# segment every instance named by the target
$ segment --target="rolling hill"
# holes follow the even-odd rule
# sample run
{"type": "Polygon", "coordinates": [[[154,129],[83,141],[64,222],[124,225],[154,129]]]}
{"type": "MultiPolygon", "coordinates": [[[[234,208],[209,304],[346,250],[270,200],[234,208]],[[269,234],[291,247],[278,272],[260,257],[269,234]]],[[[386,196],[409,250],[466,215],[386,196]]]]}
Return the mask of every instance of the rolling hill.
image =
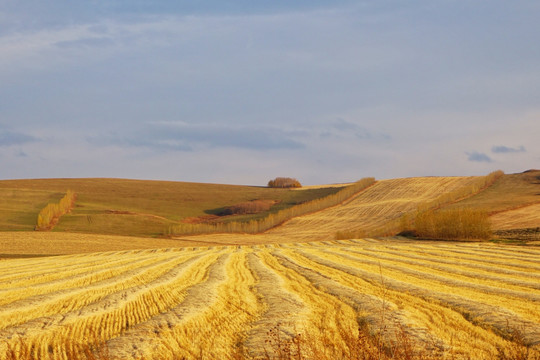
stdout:
{"type": "Polygon", "coordinates": [[[336,232],[346,230],[376,234],[393,228],[403,214],[412,214],[420,207],[443,209],[458,207],[489,208],[496,229],[503,231],[530,229],[538,222],[539,170],[502,176],[488,187],[479,187],[482,177],[426,177],[380,180],[337,205],[294,218],[261,234],[212,234],[166,238],[151,237],[164,224],[207,217],[228,206],[255,199],[279,200],[281,206],[289,206],[336,192],[339,187],[284,190],[240,186],[105,179],[71,179],[0,181],[1,206],[0,257],[0,360],[18,360],[207,359],[254,360],[267,359],[459,359],[517,359],[536,359],[540,354],[540,247],[488,242],[449,242],[369,237],[335,240],[336,232]],[[76,191],[79,197],[73,213],[63,216],[53,232],[30,231],[41,206],[60,199],[67,187],[76,191]]]}
{"type": "Polygon", "coordinates": [[[0,182],[0,231],[30,231],[34,229],[39,211],[49,203],[58,201],[69,188],[77,194],[76,206],[71,213],[62,217],[54,231],[94,234],[125,235],[144,237],[153,237],[162,235],[167,227],[187,218],[210,217],[222,211],[225,207],[252,200],[275,200],[276,204],[269,211],[275,211],[334,193],[342,186],[295,190],[248,186],[194,183],[165,181],[151,181],[116,179],[47,179],[25,180],[5,180],[0,182]]]}
{"type": "MultiPolygon", "coordinates": [[[[113,179],[60,179],[0,181],[0,195],[3,200],[0,204],[0,255],[23,255],[66,254],[112,250],[144,249],[160,247],[228,245],[271,243],[284,243],[334,239],[338,231],[353,231],[354,237],[383,235],[395,230],[396,223],[404,213],[413,213],[421,205],[469,186],[481,177],[420,177],[382,180],[339,205],[292,219],[262,234],[216,234],[193,236],[177,236],[172,239],[151,239],[162,234],[166,226],[190,219],[207,219],[228,206],[255,199],[269,199],[279,201],[270,210],[274,211],[335,193],[345,185],[311,187],[302,190],[272,189],[262,187],[113,179]],[[32,231],[38,211],[49,202],[58,201],[68,188],[75,190],[78,196],[75,209],[63,217],[52,233],[39,233],[32,231]],[[101,235],[116,235],[111,242],[101,235]]],[[[501,237],[540,240],[538,206],[540,199],[540,170],[531,170],[523,173],[502,175],[493,185],[459,201],[444,204],[443,208],[468,207],[489,209],[494,229],[501,237]]],[[[238,217],[246,220],[266,213],[238,217]]]]}

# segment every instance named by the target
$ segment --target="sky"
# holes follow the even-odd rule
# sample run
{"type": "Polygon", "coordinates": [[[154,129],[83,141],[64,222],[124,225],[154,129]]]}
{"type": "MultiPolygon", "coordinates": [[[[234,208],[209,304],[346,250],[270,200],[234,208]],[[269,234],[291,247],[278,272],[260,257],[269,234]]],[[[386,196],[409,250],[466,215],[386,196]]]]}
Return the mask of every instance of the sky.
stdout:
{"type": "Polygon", "coordinates": [[[508,174],[540,167],[540,3],[536,0],[459,1],[455,0],[264,1],[32,0],[0,0],[0,179],[78,177],[107,177],[261,185],[278,176],[294,177],[304,184],[341,183],[372,176],[378,179],[418,176],[484,175],[499,168],[508,174]]]}

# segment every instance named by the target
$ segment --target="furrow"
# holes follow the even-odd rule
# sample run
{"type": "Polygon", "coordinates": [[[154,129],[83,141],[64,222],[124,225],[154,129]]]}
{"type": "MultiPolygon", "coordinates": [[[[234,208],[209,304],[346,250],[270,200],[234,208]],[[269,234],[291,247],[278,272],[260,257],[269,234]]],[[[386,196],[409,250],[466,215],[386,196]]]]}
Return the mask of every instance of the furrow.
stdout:
{"type": "MultiPolygon", "coordinates": [[[[199,268],[181,288],[181,295],[176,306],[152,317],[125,332],[120,336],[109,340],[107,344],[110,350],[112,359],[149,359],[153,358],[166,359],[197,358],[200,351],[206,351],[203,346],[210,346],[216,334],[201,336],[200,330],[212,331],[212,327],[206,323],[208,314],[223,298],[225,294],[220,294],[219,289],[228,279],[227,270],[228,264],[231,260],[231,252],[229,248],[225,253],[211,258],[207,257],[205,266],[199,268]],[[198,342],[194,338],[201,339],[202,343],[198,342]]],[[[220,314],[224,317],[228,314],[220,314]]]]}
{"type": "Polygon", "coordinates": [[[282,265],[277,257],[273,255],[274,251],[268,252],[264,251],[257,254],[263,263],[277,274],[283,281],[282,285],[287,291],[297,295],[305,307],[303,314],[304,321],[295,332],[302,333],[307,342],[308,348],[303,350],[308,354],[323,354],[328,358],[344,359],[352,354],[344,339],[345,334],[353,338],[358,334],[357,312],[345,302],[330,294],[318,289],[305,277],[293,269],[282,265]]]}
{"type": "Polygon", "coordinates": [[[283,279],[272,269],[267,266],[258,255],[269,250],[261,249],[261,250],[247,254],[247,265],[253,275],[257,280],[254,289],[259,299],[264,305],[264,311],[258,320],[251,324],[251,328],[248,332],[244,343],[251,353],[256,356],[262,356],[268,337],[268,332],[273,329],[278,330],[285,341],[290,340],[301,326],[306,310],[305,306],[299,296],[285,288],[283,279]]]}
{"type": "MultiPolygon", "coordinates": [[[[426,287],[418,285],[418,279],[396,279],[394,272],[390,272],[385,268],[377,266],[380,270],[367,270],[363,268],[358,260],[352,260],[344,256],[339,256],[312,249],[299,251],[303,255],[310,259],[321,264],[338,269],[354,276],[358,276],[375,283],[383,281],[388,288],[398,292],[404,296],[410,294],[436,304],[440,304],[460,314],[465,319],[470,319],[470,325],[477,324],[488,329],[494,329],[500,334],[508,332],[510,326],[514,329],[527,329],[527,342],[533,344],[540,340],[540,324],[527,317],[522,317],[511,311],[496,304],[487,304],[481,301],[472,300],[462,295],[463,293],[460,289],[452,292],[442,292],[432,287],[426,287]]],[[[492,344],[501,343],[502,339],[491,337],[492,344]]],[[[444,320],[441,320],[449,328],[453,327],[444,320]]],[[[408,300],[412,303],[403,303],[408,306],[412,305],[414,301],[408,300]]]]}
{"type": "Polygon", "coordinates": [[[512,290],[491,285],[485,285],[474,283],[475,279],[469,279],[470,282],[439,274],[434,270],[412,265],[403,266],[393,261],[389,261],[382,258],[370,259],[365,256],[351,252],[344,253],[333,250],[327,251],[341,257],[354,261],[362,268],[374,271],[381,266],[386,269],[393,270],[391,276],[397,280],[401,281],[412,282],[426,289],[436,289],[440,292],[452,294],[457,292],[466,297],[472,300],[490,305],[502,306],[524,318],[539,321],[540,317],[540,295],[532,293],[528,291],[520,291],[512,290]]]}
{"type": "Polygon", "coordinates": [[[463,248],[459,250],[457,249],[446,246],[442,246],[434,248],[438,252],[443,253],[446,251],[457,255],[455,256],[464,256],[478,259],[480,257],[489,257],[490,261],[499,261],[497,263],[504,263],[512,265],[525,266],[536,271],[540,271],[540,266],[537,258],[530,256],[524,257],[514,256],[514,253],[507,255],[484,251],[480,249],[475,249],[463,248]]]}
{"type": "MultiPolygon", "coordinates": [[[[24,330],[25,344],[30,347],[40,344],[48,344],[58,350],[51,353],[42,348],[37,356],[41,359],[60,359],[66,356],[62,343],[83,344],[92,339],[102,342],[119,335],[127,329],[156,315],[171,308],[182,301],[186,288],[201,280],[204,276],[209,265],[213,263],[219,255],[212,253],[206,255],[178,261],[173,268],[153,279],[138,278],[139,286],[125,291],[117,291],[95,303],[64,315],[60,318],[55,317],[39,329],[39,323],[29,323],[24,330]]],[[[10,336],[14,341],[18,341],[18,336],[10,336]]]]}
{"type": "Polygon", "coordinates": [[[393,253],[389,253],[383,250],[363,249],[362,251],[345,248],[340,248],[339,251],[354,255],[367,256],[373,259],[379,259],[386,260],[392,263],[404,264],[410,269],[416,269],[419,271],[432,274],[436,274],[473,284],[470,286],[481,285],[485,285],[497,288],[501,287],[510,290],[538,295],[540,300],[540,282],[536,281],[527,281],[503,276],[495,273],[496,269],[491,269],[491,272],[479,271],[472,271],[465,269],[461,264],[455,264],[451,266],[440,265],[440,262],[436,262],[423,258],[414,258],[407,256],[401,255],[397,252],[393,253]]]}
{"type": "Polygon", "coordinates": [[[110,294],[120,291],[138,287],[145,282],[157,279],[173,269],[178,265],[198,254],[186,252],[181,254],[168,254],[166,258],[157,257],[151,261],[147,261],[144,265],[139,267],[135,266],[111,270],[112,275],[100,281],[82,287],[66,289],[43,295],[31,297],[3,307],[0,313],[0,327],[6,329],[15,325],[20,324],[43,317],[44,321],[34,320],[40,323],[49,323],[48,316],[60,316],[98,301],[110,294]]]}
{"type": "Polygon", "coordinates": [[[455,259],[462,262],[465,261],[477,264],[492,264],[502,268],[503,269],[516,270],[520,271],[521,270],[532,271],[536,273],[540,272],[540,267],[537,260],[536,262],[525,263],[521,261],[516,261],[511,259],[507,259],[503,256],[495,258],[488,258],[472,251],[453,251],[450,249],[440,249],[436,247],[432,247],[426,246],[426,248],[422,250],[422,252],[431,256],[455,259]]]}
{"type": "Polygon", "coordinates": [[[115,259],[108,259],[99,264],[89,264],[83,267],[72,268],[57,264],[62,270],[50,273],[37,274],[27,277],[10,281],[0,285],[0,297],[2,300],[0,304],[5,304],[23,294],[28,294],[37,295],[60,289],[81,286],[85,284],[89,284],[107,274],[111,276],[111,269],[118,269],[142,266],[151,259],[155,259],[155,255],[115,259]],[[17,296],[9,298],[13,294],[17,294],[17,296]]]}
{"type": "Polygon", "coordinates": [[[386,338],[391,338],[395,336],[403,329],[407,335],[411,337],[416,345],[421,345],[423,349],[429,349],[433,351],[439,351],[444,348],[443,342],[430,334],[427,329],[416,326],[408,321],[407,314],[394,303],[385,298],[385,290],[381,284],[373,284],[360,278],[346,279],[335,269],[317,263],[297,253],[292,249],[275,254],[282,265],[292,269],[308,279],[318,289],[336,297],[350,306],[357,312],[358,327],[362,327],[366,321],[374,333],[380,333],[386,338]]]}
{"type": "MultiPolygon", "coordinates": [[[[397,256],[401,255],[401,256],[434,264],[446,264],[450,268],[457,266],[476,272],[477,271],[487,274],[491,274],[496,277],[500,276],[510,281],[513,279],[520,281],[537,284],[540,279],[540,273],[535,273],[528,271],[511,270],[502,268],[500,266],[486,265],[479,262],[463,261],[459,258],[452,258],[448,256],[439,256],[435,253],[429,253],[419,250],[413,250],[401,247],[385,247],[385,249],[380,251],[397,256]]],[[[371,249],[362,249],[365,251],[375,251],[371,249]]]]}
{"type": "Polygon", "coordinates": [[[58,273],[58,265],[62,265],[62,271],[73,269],[85,268],[89,266],[99,265],[115,257],[103,256],[89,256],[85,259],[75,258],[72,256],[56,256],[54,257],[50,257],[35,259],[23,259],[26,261],[17,267],[17,263],[21,260],[13,260],[9,259],[4,262],[6,262],[4,267],[0,269],[0,285],[14,281],[20,281],[27,278],[31,278],[37,276],[46,276],[46,275],[58,273]]]}

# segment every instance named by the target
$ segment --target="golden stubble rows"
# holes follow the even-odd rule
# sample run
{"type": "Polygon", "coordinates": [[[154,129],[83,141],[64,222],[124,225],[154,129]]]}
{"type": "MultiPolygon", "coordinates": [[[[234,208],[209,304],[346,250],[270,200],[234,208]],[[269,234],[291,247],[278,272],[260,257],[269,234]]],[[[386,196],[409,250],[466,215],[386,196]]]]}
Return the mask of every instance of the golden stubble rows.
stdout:
{"type": "Polygon", "coordinates": [[[381,333],[391,339],[397,329],[404,329],[421,347],[434,349],[443,358],[462,358],[489,359],[495,356],[497,346],[508,345],[504,333],[511,327],[522,331],[530,344],[540,344],[540,265],[537,260],[540,253],[538,248],[482,244],[360,240],[263,245],[129,251],[30,259],[5,260],[0,263],[0,356],[7,347],[29,353],[41,359],[66,359],[68,348],[96,341],[106,345],[113,359],[174,358],[209,358],[231,359],[237,354],[262,355],[267,347],[268,331],[276,327],[285,341],[300,333],[311,345],[308,351],[322,358],[345,358],[350,352],[346,339],[357,336],[359,325],[368,324],[374,333],[381,333]]]}
{"type": "Polygon", "coordinates": [[[419,205],[434,200],[442,194],[467,186],[475,181],[475,177],[421,177],[384,180],[379,181],[344,204],[303,216],[295,217],[279,227],[270,230],[265,234],[275,236],[281,236],[300,241],[311,241],[319,239],[334,239],[337,231],[360,230],[367,232],[384,227],[388,222],[398,219],[402,214],[416,210],[419,205]]]}

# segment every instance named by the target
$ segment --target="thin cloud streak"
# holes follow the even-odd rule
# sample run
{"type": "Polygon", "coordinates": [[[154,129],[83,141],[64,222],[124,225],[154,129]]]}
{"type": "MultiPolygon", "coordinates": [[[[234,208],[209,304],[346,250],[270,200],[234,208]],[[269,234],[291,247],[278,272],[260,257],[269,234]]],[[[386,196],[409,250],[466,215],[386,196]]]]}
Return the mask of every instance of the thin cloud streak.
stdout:
{"type": "Polygon", "coordinates": [[[0,146],[4,146],[4,147],[16,145],[20,145],[29,143],[39,141],[39,139],[27,134],[16,132],[8,131],[0,129],[0,146]]]}
{"type": "Polygon", "coordinates": [[[488,156],[486,154],[475,151],[472,152],[466,152],[467,158],[468,156],[468,161],[475,162],[485,162],[490,163],[494,161],[488,156]]]}
{"type": "Polygon", "coordinates": [[[218,124],[208,125],[203,125],[183,123],[158,123],[145,126],[141,129],[130,134],[111,134],[104,136],[87,137],[87,141],[92,144],[108,146],[114,145],[144,147],[156,150],[183,151],[192,151],[196,148],[219,148],[230,147],[264,151],[262,150],[286,149],[291,150],[304,148],[304,143],[295,139],[304,135],[301,131],[286,131],[275,128],[260,126],[226,126],[218,124]]]}
{"type": "Polygon", "coordinates": [[[492,147],[492,152],[495,153],[515,153],[526,152],[526,150],[524,146],[520,146],[516,148],[506,147],[508,146],[498,145],[500,146],[496,146],[492,147]]]}

